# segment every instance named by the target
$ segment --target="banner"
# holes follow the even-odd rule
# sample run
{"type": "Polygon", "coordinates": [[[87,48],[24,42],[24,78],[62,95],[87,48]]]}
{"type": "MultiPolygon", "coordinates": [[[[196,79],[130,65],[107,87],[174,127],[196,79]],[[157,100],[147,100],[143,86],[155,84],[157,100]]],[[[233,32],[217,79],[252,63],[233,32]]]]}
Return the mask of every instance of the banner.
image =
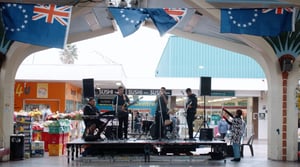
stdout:
{"type": "Polygon", "coordinates": [[[293,9],[291,8],[278,8],[274,9],[221,9],[221,33],[226,33],[245,34],[261,36],[276,36],[283,32],[292,31],[294,30],[293,9]]]}
{"type": "Polygon", "coordinates": [[[57,48],[63,48],[66,42],[71,14],[72,6],[58,6],[53,4],[45,5],[21,4],[1,3],[2,13],[2,17],[6,33],[6,38],[10,40],[18,41],[35,45],[57,48]]]}

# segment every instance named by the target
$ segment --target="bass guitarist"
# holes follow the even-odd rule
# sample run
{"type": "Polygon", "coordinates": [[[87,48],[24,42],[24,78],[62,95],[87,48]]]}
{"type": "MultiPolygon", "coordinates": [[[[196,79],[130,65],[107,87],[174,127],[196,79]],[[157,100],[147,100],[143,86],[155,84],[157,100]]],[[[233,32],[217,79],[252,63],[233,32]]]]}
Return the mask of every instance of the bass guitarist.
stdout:
{"type": "Polygon", "coordinates": [[[187,121],[188,129],[189,140],[196,140],[193,137],[193,123],[195,119],[195,116],[197,108],[197,98],[195,94],[193,94],[190,88],[187,88],[186,91],[188,100],[187,98],[187,100],[185,106],[186,104],[186,108],[187,112],[186,110],[187,118],[186,116],[187,121]]]}
{"type": "Polygon", "coordinates": [[[118,93],[114,98],[112,102],[112,105],[116,112],[118,117],[119,122],[118,131],[118,138],[122,140],[124,139],[128,139],[128,109],[127,107],[130,103],[130,101],[127,95],[124,94],[124,89],[121,85],[119,88],[118,86],[118,93]],[[123,139],[123,135],[124,133],[124,137],[123,139]]]}

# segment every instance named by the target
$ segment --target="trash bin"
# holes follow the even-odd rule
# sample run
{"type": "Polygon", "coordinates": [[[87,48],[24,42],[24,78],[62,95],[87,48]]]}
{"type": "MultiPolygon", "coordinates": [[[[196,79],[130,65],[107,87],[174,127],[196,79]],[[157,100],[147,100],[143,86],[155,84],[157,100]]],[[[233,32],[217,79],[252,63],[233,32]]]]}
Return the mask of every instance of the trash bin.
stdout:
{"type": "Polygon", "coordinates": [[[25,151],[24,142],[24,135],[22,134],[14,134],[10,136],[10,160],[23,160],[24,158],[24,149],[25,151]]]}

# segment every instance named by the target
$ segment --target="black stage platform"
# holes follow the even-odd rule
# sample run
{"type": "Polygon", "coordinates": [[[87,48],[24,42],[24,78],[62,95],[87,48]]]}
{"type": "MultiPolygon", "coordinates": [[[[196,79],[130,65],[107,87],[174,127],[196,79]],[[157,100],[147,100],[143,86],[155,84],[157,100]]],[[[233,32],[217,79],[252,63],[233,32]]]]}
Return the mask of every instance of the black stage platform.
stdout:
{"type": "Polygon", "coordinates": [[[107,155],[115,156],[124,154],[129,155],[143,155],[146,163],[150,161],[150,155],[165,155],[170,153],[174,155],[181,155],[183,154],[188,155],[192,155],[190,151],[196,151],[196,149],[205,146],[207,146],[211,148],[210,154],[213,159],[223,159],[225,156],[227,147],[227,143],[223,141],[201,141],[197,139],[193,141],[179,139],[173,140],[161,139],[163,140],[138,140],[134,139],[124,140],[114,140],[92,141],[85,141],[82,139],[75,139],[75,140],[68,142],[66,146],[67,148],[67,159],[68,163],[76,158],[78,158],[84,149],[88,150],[89,154],[96,155],[96,156],[107,155]]]}

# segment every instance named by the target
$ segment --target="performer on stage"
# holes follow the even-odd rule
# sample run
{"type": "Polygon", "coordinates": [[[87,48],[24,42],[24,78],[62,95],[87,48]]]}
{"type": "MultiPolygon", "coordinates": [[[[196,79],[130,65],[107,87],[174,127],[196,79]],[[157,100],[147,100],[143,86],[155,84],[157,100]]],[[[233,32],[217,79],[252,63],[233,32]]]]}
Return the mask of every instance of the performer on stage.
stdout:
{"type": "Polygon", "coordinates": [[[166,89],[165,87],[161,87],[159,95],[156,98],[155,102],[157,106],[156,108],[155,117],[155,137],[152,139],[159,139],[167,137],[165,135],[165,133],[164,124],[165,120],[169,120],[168,109],[167,107],[168,103],[168,97],[166,93],[166,89]]]}
{"type": "Polygon", "coordinates": [[[196,140],[193,137],[193,123],[195,119],[195,116],[197,108],[197,98],[195,94],[193,94],[190,88],[187,88],[186,91],[188,99],[187,100],[185,105],[186,105],[187,114],[186,118],[187,120],[188,130],[189,140],[196,140]]]}
{"type": "MultiPolygon", "coordinates": [[[[83,111],[84,116],[90,116],[95,118],[88,118],[84,120],[85,125],[87,130],[92,128],[90,127],[95,127],[91,129],[96,129],[98,128],[98,132],[100,133],[102,125],[105,123],[101,121],[100,120],[100,113],[98,109],[97,109],[95,105],[96,103],[94,98],[93,97],[89,97],[87,105],[86,104],[84,108],[83,111]]],[[[100,139],[100,134],[96,134],[98,138],[99,137],[100,139]]],[[[85,134],[83,135],[87,135],[89,134],[85,134]]],[[[92,133],[94,132],[89,132],[92,133]]]]}
{"type": "Polygon", "coordinates": [[[130,103],[130,101],[127,95],[124,94],[124,89],[121,85],[118,89],[118,93],[114,98],[112,103],[113,107],[116,111],[118,116],[119,123],[118,130],[118,137],[119,139],[128,139],[128,135],[127,137],[128,131],[128,109],[127,107],[130,103]],[[123,138],[123,134],[124,134],[124,138],[123,138]]]}

